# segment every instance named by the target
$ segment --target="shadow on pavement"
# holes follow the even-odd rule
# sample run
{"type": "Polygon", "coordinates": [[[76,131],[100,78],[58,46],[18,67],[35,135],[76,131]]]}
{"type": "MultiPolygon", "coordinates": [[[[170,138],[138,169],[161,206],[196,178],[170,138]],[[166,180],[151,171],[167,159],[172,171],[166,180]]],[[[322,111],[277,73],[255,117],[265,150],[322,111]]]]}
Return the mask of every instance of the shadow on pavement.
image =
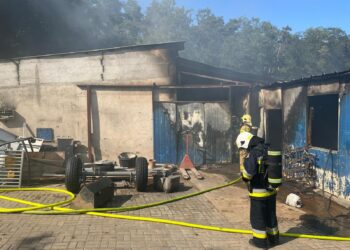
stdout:
{"type": "Polygon", "coordinates": [[[22,240],[18,243],[18,247],[20,248],[37,249],[35,246],[35,245],[40,243],[40,247],[44,247],[46,244],[50,244],[51,243],[40,242],[44,239],[50,237],[52,237],[52,234],[44,233],[38,236],[31,237],[27,237],[22,240]]]}
{"type": "Polygon", "coordinates": [[[108,207],[120,207],[125,203],[131,199],[133,195],[128,195],[118,194],[116,197],[115,195],[112,201],[108,203],[108,207]]]}

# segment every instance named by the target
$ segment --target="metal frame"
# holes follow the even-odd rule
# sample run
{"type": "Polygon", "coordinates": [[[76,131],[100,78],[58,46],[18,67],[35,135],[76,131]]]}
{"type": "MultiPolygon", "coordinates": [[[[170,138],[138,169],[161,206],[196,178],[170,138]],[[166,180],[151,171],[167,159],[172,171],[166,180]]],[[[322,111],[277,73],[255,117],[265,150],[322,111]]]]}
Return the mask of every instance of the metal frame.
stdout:
{"type": "Polygon", "coordinates": [[[340,141],[339,134],[340,136],[340,108],[341,110],[340,96],[339,92],[336,92],[332,93],[324,93],[310,96],[306,94],[306,109],[307,107],[306,114],[306,145],[310,148],[317,149],[323,151],[329,152],[329,151],[337,153],[339,149],[340,145],[339,143],[340,141]],[[310,108],[309,97],[316,96],[323,96],[325,95],[338,95],[338,105],[337,103],[338,108],[337,119],[338,123],[337,130],[337,149],[332,149],[321,147],[316,146],[312,145],[311,137],[310,139],[310,143],[309,145],[308,139],[310,135],[309,134],[309,126],[312,124],[309,124],[310,108]]]}
{"type": "MultiPolygon", "coordinates": [[[[84,163],[83,168],[83,175],[86,177],[108,177],[115,178],[132,181],[135,175],[135,168],[131,168],[121,167],[113,163],[113,164],[109,165],[114,167],[110,170],[101,170],[101,167],[106,166],[108,166],[107,165],[95,163],[84,163]]],[[[149,175],[159,175],[163,177],[164,176],[165,177],[174,173],[178,170],[177,169],[175,165],[167,165],[170,167],[166,168],[165,169],[165,165],[160,164],[156,164],[159,165],[151,169],[149,169],[149,175]]]]}
{"type": "Polygon", "coordinates": [[[16,187],[20,188],[22,185],[24,157],[26,157],[28,164],[28,171],[30,177],[30,169],[28,152],[27,145],[23,142],[28,141],[31,150],[33,153],[33,148],[31,142],[32,137],[27,138],[22,138],[12,141],[0,144],[0,148],[7,146],[6,148],[4,148],[2,156],[3,156],[4,162],[0,164],[0,187],[16,187]],[[18,141],[21,145],[23,150],[7,150],[7,147],[14,143],[18,143],[18,141]],[[9,157],[13,159],[14,163],[6,163],[6,158],[9,157]],[[15,176],[10,176],[13,174],[15,176]]]}

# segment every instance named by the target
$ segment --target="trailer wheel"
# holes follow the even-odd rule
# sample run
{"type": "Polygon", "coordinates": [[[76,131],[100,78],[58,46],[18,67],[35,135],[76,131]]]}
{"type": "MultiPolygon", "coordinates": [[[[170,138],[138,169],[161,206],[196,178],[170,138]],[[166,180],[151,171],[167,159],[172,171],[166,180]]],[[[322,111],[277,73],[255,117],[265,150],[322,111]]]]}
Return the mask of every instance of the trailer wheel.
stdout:
{"type": "Polygon", "coordinates": [[[82,180],[82,162],[80,158],[76,156],[72,156],[74,157],[69,158],[66,164],[65,177],[65,185],[67,190],[75,194],[76,194],[80,191],[82,180]]]}
{"type": "Polygon", "coordinates": [[[136,190],[140,192],[142,192],[146,191],[147,187],[148,177],[148,163],[145,157],[138,157],[136,160],[136,178],[135,182],[136,190]]]}

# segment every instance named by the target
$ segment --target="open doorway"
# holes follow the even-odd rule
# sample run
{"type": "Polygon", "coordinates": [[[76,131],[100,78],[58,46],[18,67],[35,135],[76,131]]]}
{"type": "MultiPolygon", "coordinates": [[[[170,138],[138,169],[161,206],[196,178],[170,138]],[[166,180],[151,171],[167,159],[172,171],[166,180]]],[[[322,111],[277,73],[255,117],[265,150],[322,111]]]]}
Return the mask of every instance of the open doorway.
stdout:
{"type": "Polygon", "coordinates": [[[282,148],[282,110],[280,109],[270,109],[266,110],[266,139],[265,137],[266,142],[270,144],[270,149],[273,150],[280,151],[282,148]]]}

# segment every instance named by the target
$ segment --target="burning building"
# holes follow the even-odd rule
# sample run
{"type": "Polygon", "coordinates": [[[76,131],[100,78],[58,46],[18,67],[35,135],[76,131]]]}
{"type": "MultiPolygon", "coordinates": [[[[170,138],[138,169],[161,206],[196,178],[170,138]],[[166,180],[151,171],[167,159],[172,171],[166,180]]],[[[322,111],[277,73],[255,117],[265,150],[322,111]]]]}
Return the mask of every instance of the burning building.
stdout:
{"type": "Polygon", "coordinates": [[[262,78],[204,64],[179,57],[178,52],[184,48],[184,42],[173,42],[169,43],[141,45],[49,55],[35,56],[0,61],[0,99],[4,105],[14,107],[14,116],[0,121],[0,128],[17,135],[28,136],[37,136],[39,129],[50,129],[49,140],[55,141],[59,138],[69,137],[81,141],[89,155],[93,154],[95,159],[114,159],[122,152],[133,152],[165,163],[178,163],[184,155],[185,147],[184,133],[190,133],[190,155],[196,164],[226,162],[231,162],[234,148],[232,143],[238,132],[232,121],[232,116],[239,117],[250,109],[251,104],[250,91],[253,85],[262,82],[262,78]]]}
{"type": "Polygon", "coordinates": [[[343,199],[350,200],[350,97],[349,86],[350,76],[350,70],[345,72],[326,74],[285,82],[275,83],[263,88],[260,92],[260,102],[261,118],[260,133],[271,143],[271,147],[278,148],[283,148],[286,157],[288,152],[300,150],[306,150],[311,154],[315,156],[315,183],[318,188],[332,195],[343,199]]]}

